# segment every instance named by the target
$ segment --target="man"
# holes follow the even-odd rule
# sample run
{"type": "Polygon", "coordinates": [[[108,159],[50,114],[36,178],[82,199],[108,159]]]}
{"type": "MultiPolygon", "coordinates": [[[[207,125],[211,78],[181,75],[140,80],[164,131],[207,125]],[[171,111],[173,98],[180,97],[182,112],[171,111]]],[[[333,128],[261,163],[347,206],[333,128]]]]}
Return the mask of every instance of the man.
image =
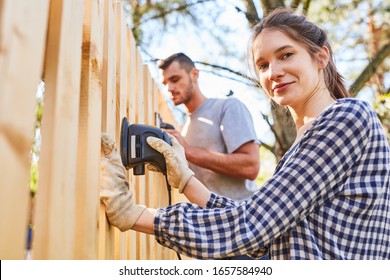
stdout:
{"type": "Polygon", "coordinates": [[[166,131],[176,137],[185,150],[186,157],[197,178],[212,191],[220,195],[240,201],[252,195],[258,189],[254,181],[259,171],[259,141],[256,135],[251,115],[245,105],[235,98],[222,99],[206,98],[200,90],[198,82],[199,72],[190,58],[181,52],[172,55],[161,62],[158,67],[162,69],[163,83],[167,88],[175,105],[185,104],[189,117],[180,134],[178,131],[170,129],[166,131]]]}

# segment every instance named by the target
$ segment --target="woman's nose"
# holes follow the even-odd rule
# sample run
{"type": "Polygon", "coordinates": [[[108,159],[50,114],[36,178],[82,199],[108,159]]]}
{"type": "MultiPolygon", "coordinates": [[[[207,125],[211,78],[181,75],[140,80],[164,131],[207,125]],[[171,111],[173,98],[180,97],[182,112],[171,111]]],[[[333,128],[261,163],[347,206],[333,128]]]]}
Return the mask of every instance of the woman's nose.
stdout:
{"type": "Polygon", "coordinates": [[[282,66],[277,63],[273,63],[275,64],[269,65],[268,74],[270,80],[276,80],[281,77],[283,76],[284,72],[282,66]]]}

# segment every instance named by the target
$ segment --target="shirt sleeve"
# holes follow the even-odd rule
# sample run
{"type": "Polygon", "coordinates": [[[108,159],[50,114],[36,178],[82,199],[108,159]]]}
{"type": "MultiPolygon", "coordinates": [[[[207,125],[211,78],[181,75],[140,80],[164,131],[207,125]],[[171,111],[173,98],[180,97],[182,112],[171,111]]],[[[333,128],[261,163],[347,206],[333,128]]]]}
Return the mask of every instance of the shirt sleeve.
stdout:
{"type": "Polygon", "coordinates": [[[221,129],[224,141],[226,145],[228,153],[231,153],[238,149],[239,147],[248,142],[255,142],[256,144],[260,144],[259,140],[256,133],[252,116],[247,108],[242,102],[235,98],[230,98],[225,100],[222,111],[221,118],[221,129]]]}
{"type": "Polygon", "coordinates": [[[238,255],[249,254],[253,257],[260,257],[264,252],[262,248],[294,227],[315,209],[332,200],[343,189],[343,182],[349,177],[351,168],[361,155],[367,141],[370,113],[363,106],[356,104],[349,106],[341,104],[332,106],[324,117],[314,123],[312,128],[304,135],[295,151],[279,170],[251,197],[246,201],[239,203],[235,203],[228,199],[212,195],[206,209],[187,203],[174,205],[157,211],[154,222],[156,239],[159,243],[172,249],[182,254],[197,258],[223,258],[230,255],[238,255]]]}

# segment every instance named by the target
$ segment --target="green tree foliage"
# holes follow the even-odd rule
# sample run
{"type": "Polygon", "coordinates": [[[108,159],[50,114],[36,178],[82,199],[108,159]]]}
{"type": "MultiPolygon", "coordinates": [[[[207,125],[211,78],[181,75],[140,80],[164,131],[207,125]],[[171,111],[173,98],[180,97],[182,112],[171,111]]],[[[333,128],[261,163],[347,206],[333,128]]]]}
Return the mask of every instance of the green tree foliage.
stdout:
{"type": "MultiPolygon", "coordinates": [[[[199,42],[190,43],[203,45],[202,51],[202,61],[195,61],[207,67],[208,71],[244,83],[257,85],[247,72],[246,56],[247,43],[237,40],[244,33],[250,35],[250,28],[272,9],[279,6],[285,6],[295,8],[307,14],[309,18],[318,23],[327,31],[334,45],[336,56],[336,63],[339,67],[346,80],[346,84],[353,96],[370,96],[372,100],[376,100],[378,111],[383,101],[379,100],[380,96],[388,92],[390,81],[389,70],[390,34],[389,30],[390,14],[390,6],[386,1],[370,0],[325,0],[321,1],[299,0],[257,0],[172,0],[149,0],[145,1],[123,0],[127,5],[129,13],[129,23],[140,47],[144,54],[152,60],[160,58],[154,54],[158,46],[166,45],[169,36],[178,36],[184,39],[180,42],[184,45],[189,35],[196,35],[199,42]],[[229,10],[235,10],[240,16],[238,21],[230,22],[222,19],[229,10]],[[184,34],[179,32],[185,30],[184,34]]],[[[295,132],[290,127],[285,125],[290,119],[289,114],[274,105],[271,116],[266,116],[272,131],[275,135],[275,144],[268,146],[278,159],[290,146],[295,136],[295,132]]],[[[380,115],[384,123],[388,116],[380,115]]]]}
{"type": "Polygon", "coordinates": [[[38,163],[40,147],[40,133],[42,117],[43,109],[44,84],[42,81],[38,87],[36,95],[37,95],[37,100],[35,116],[36,116],[35,122],[35,126],[33,144],[31,155],[30,180],[30,191],[34,194],[36,193],[38,186],[38,163]]]}
{"type": "Polygon", "coordinates": [[[380,95],[374,104],[374,107],[380,119],[387,134],[387,138],[390,144],[390,91],[386,94],[380,95]]]}

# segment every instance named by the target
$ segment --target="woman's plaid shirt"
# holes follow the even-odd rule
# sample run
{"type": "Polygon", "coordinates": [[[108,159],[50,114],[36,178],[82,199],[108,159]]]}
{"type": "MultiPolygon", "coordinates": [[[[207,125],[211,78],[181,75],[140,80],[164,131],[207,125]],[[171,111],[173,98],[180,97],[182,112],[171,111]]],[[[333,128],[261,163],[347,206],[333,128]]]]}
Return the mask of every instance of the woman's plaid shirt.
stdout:
{"type": "Polygon", "coordinates": [[[156,239],[159,243],[180,253],[196,258],[223,258],[228,256],[248,254],[257,258],[264,254],[264,247],[269,247],[270,259],[390,259],[390,155],[389,146],[381,125],[375,113],[367,103],[353,99],[341,99],[324,111],[314,122],[312,128],[308,129],[291,154],[282,159],[276,168],[274,175],[247,201],[240,203],[212,194],[205,209],[186,202],[158,210],[154,222],[156,239]]]}

